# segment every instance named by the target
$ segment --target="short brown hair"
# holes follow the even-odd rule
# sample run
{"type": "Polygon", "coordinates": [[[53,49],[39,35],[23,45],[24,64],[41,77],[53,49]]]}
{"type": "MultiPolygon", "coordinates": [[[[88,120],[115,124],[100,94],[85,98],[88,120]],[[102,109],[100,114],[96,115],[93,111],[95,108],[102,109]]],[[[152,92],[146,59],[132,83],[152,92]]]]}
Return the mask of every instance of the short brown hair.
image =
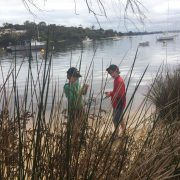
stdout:
{"type": "Polygon", "coordinates": [[[106,70],[109,74],[110,71],[114,71],[113,72],[115,71],[119,72],[117,73],[120,74],[119,67],[117,65],[113,64],[111,64],[106,70]]]}

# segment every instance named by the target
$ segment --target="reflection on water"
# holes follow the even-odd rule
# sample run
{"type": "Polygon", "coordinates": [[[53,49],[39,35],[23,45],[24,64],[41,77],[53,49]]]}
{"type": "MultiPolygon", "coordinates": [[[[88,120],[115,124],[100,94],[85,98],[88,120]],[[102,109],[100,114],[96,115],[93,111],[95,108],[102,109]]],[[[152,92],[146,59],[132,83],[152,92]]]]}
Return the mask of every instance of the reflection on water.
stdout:
{"type": "MultiPolygon", "coordinates": [[[[164,62],[165,62],[173,66],[178,64],[180,57],[180,44],[178,43],[180,40],[180,36],[177,36],[175,40],[164,43],[156,41],[157,35],[146,35],[142,36],[138,36],[130,38],[125,37],[121,40],[116,41],[110,40],[102,40],[90,42],[83,43],[71,42],[63,42],[56,45],[53,53],[52,60],[52,82],[58,81],[59,85],[59,91],[62,92],[64,84],[66,80],[66,72],[70,65],[75,66],[79,65],[80,60],[82,57],[81,68],[81,73],[84,77],[93,59],[92,66],[90,70],[91,73],[93,68],[93,75],[88,77],[90,83],[93,76],[93,91],[98,94],[101,90],[102,75],[105,79],[107,74],[106,74],[105,70],[111,62],[115,64],[120,65],[121,74],[124,78],[127,84],[129,72],[134,59],[135,53],[137,49],[139,42],[149,41],[150,45],[146,47],[139,47],[138,55],[132,76],[132,80],[130,86],[128,90],[127,97],[129,98],[134,88],[142,74],[145,68],[148,64],[150,65],[148,70],[142,82],[138,92],[137,97],[143,97],[142,94],[146,93],[147,85],[151,83],[152,76],[154,77],[159,66],[164,62]]],[[[21,67],[19,74],[17,83],[21,94],[24,89],[24,85],[26,81],[28,72],[28,68],[29,52],[16,52],[16,61],[17,69],[21,67]],[[22,66],[21,65],[22,62],[24,62],[22,66]]],[[[15,61],[14,59],[15,53],[1,53],[0,56],[1,65],[0,82],[2,85],[3,81],[3,75],[5,78],[7,74],[11,65],[14,65],[15,61]]],[[[34,78],[37,79],[37,64],[39,68],[44,60],[44,53],[37,51],[39,52],[32,52],[31,57],[31,64],[34,78]]],[[[108,82],[106,89],[112,89],[113,84],[113,80],[111,78],[108,82]]],[[[10,78],[9,82],[9,86],[12,86],[12,81],[10,78]]]]}

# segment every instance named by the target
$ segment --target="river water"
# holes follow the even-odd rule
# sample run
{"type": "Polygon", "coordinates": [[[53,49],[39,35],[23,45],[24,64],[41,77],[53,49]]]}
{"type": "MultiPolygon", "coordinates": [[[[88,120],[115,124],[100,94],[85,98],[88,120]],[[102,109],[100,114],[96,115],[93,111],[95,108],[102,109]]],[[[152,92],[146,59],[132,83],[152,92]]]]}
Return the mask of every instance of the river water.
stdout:
{"type": "MultiPolygon", "coordinates": [[[[105,81],[107,74],[105,70],[109,65],[111,63],[118,65],[122,76],[125,80],[126,86],[130,72],[139,42],[149,41],[149,46],[143,47],[139,47],[138,52],[129,87],[127,93],[127,99],[129,100],[135,87],[144,71],[147,65],[150,65],[144,77],[136,94],[135,101],[135,106],[140,103],[144,96],[147,92],[147,88],[150,84],[155,76],[160,65],[164,62],[173,67],[179,65],[180,55],[180,35],[173,40],[166,43],[155,41],[159,35],[145,35],[141,36],[125,37],[121,40],[114,41],[110,39],[108,40],[101,40],[92,42],[78,43],[60,43],[55,49],[52,55],[51,85],[52,84],[58,83],[58,91],[61,95],[63,88],[63,86],[66,80],[66,72],[70,65],[79,67],[80,58],[81,60],[81,73],[84,78],[90,66],[90,71],[87,83],[91,83],[93,77],[92,89],[95,95],[99,95],[101,91],[101,83],[105,81]]],[[[21,68],[17,79],[17,83],[19,91],[19,95],[23,95],[25,84],[28,74],[28,59],[25,52],[17,53],[16,62],[16,69],[21,68]],[[24,62],[21,67],[22,61],[24,62]]],[[[15,66],[15,58],[13,53],[1,53],[0,56],[1,67],[0,80],[0,84],[3,85],[3,79],[7,76],[10,66],[15,66]]],[[[34,80],[37,78],[37,63],[39,68],[43,60],[43,52],[33,52],[31,62],[34,80]]],[[[108,76],[108,82],[106,86],[106,91],[113,89],[113,80],[108,76]]],[[[12,86],[12,77],[11,76],[6,84],[10,90],[12,86]]],[[[51,103],[52,89],[54,88],[50,88],[48,103],[51,103]]],[[[108,103],[104,103],[109,107],[109,100],[104,100],[108,103]]],[[[79,79],[82,83],[83,78],[79,79]]]]}

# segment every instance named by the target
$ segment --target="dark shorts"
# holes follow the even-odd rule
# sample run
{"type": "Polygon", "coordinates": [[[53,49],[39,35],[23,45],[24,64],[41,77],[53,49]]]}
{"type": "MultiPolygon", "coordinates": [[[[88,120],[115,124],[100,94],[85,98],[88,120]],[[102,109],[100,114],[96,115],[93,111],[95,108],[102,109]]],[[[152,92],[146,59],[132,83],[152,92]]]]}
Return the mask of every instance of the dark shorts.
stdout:
{"type": "Polygon", "coordinates": [[[113,122],[116,127],[117,127],[120,122],[121,122],[123,118],[122,117],[123,111],[123,107],[122,102],[120,102],[116,109],[113,110],[113,122]]]}

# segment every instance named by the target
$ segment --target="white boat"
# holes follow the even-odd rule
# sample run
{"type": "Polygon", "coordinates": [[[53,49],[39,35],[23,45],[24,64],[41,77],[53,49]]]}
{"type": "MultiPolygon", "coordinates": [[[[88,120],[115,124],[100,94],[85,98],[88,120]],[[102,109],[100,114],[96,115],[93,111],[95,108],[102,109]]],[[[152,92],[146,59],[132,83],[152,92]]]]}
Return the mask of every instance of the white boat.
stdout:
{"type": "Polygon", "coordinates": [[[144,46],[142,47],[149,46],[149,41],[144,41],[146,42],[141,42],[140,41],[139,46],[144,46]]]}
{"type": "Polygon", "coordinates": [[[32,50],[36,50],[40,49],[45,48],[46,44],[45,42],[41,42],[34,40],[36,41],[24,41],[16,45],[11,45],[6,47],[7,51],[19,51],[32,50]]]}
{"type": "Polygon", "coordinates": [[[87,35],[83,41],[84,42],[91,42],[93,40],[91,39],[90,39],[87,35]]]}
{"type": "Polygon", "coordinates": [[[113,41],[122,40],[122,37],[119,36],[115,36],[111,39],[113,39],[113,41]]]}
{"type": "Polygon", "coordinates": [[[174,37],[174,35],[162,35],[164,36],[159,36],[161,37],[157,38],[157,41],[167,41],[174,40],[175,35],[174,37]]]}

